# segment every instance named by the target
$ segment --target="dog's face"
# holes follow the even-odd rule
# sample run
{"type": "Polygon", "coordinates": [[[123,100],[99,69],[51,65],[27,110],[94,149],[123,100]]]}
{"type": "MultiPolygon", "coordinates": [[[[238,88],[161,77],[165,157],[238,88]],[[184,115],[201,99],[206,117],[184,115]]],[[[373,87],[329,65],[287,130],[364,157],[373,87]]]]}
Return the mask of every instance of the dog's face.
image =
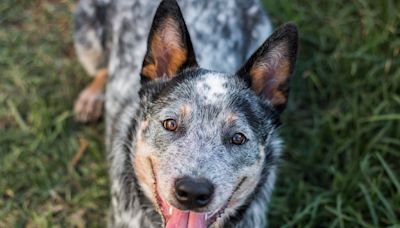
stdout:
{"type": "Polygon", "coordinates": [[[252,196],[257,187],[268,181],[268,174],[278,156],[271,145],[278,143],[274,131],[279,125],[279,114],[286,104],[288,92],[288,79],[293,70],[297,47],[297,31],[294,25],[288,25],[279,29],[266,41],[237,73],[233,75],[204,70],[198,67],[187,30],[177,4],[172,1],[163,1],[157,11],[149,37],[148,48],[141,74],[143,86],[140,94],[142,117],[137,127],[135,149],[133,164],[135,173],[142,190],[153,203],[162,217],[166,227],[205,227],[220,222],[232,214],[252,196]]]}

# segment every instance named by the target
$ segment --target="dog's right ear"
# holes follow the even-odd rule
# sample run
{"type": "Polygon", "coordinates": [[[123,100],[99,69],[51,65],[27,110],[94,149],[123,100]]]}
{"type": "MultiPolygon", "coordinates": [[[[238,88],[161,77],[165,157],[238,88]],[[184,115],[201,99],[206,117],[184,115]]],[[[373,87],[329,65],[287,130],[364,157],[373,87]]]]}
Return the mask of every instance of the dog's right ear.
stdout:
{"type": "Polygon", "coordinates": [[[182,14],[176,1],[174,0],[163,0],[160,4],[157,10],[153,21],[148,40],[147,52],[145,56],[141,72],[141,81],[144,82],[161,78],[172,78],[183,69],[197,66],[195,55],[187,28],[184,21],[182,14]]]}

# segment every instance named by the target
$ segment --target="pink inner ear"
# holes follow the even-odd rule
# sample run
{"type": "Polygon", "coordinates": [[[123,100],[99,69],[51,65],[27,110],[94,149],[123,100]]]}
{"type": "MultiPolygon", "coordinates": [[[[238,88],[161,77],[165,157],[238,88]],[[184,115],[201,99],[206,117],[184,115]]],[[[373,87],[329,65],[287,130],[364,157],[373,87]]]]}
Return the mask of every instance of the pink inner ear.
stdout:
{"type": "Polygon", "coordinates": [[[159,28],[152,36],[152,39],[150,45],[151,55],[153,59],[153,63],[146,65],[142,70],[142,74],[148,78],[152,80],[163,77],[165,74],[170,78],[177,74],[177,72],[183,64],[187,61],[188,55],[188,50],[184,47],[182,35],[179,26],[176,21],[171,18],[167,18],[163,24],[159,28]]]}
{"type": "Polygon", "coordinates": [[[161,31],[160,30],[161,35],[161,39],[165,45],[165,47],[170,47],[168,46],[172,45],[180,49],[183,42],[179,27],[173,19],[169,18],[167,18],[162,26],[163,27],[161,31]]]}
{"type": "Polygon", "coordinates": [[[283,53],[287,53],[287,49],[283,42],[275,47],[267,53],[262,57],[256,61],[251,69],[250,74],[252,78],[252,86],[256,93],[270,100],[273,105],[281,105],[286,103],[287,99],[285,91],[281,91],[280,87],[286,83],[290,75],[290,63],[288,59],[283,53]]]}

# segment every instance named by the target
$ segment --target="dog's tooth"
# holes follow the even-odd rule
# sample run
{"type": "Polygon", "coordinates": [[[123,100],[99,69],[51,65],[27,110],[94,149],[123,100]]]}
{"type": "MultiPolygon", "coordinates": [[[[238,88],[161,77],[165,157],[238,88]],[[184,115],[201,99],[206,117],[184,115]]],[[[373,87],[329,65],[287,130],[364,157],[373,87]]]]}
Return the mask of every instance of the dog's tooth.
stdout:
{"type": "Polygon", "coordinates": [[[169,215],[172,215],[173,213],[173,207],[171,205],[169,208],[169,215]]]}
{"type": "Polygon", "coordinates": [[[208,213],[205,213],[205,220],[209,219],[208,218],[208,213]]]}

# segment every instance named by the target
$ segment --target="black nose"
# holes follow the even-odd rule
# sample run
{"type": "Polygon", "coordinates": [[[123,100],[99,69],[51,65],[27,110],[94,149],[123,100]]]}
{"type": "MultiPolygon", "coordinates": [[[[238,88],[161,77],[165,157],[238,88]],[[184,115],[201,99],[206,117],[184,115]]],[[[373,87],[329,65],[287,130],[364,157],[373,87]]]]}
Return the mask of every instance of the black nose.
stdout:
{"type": "Polygon", "coordinates": [[[195,179],[187,177],[183,177],[185,178],[178,179],[175,184],[175,196],[178,202],[183,205],[187,209],[194,209],[206,206],[210,202],[213,192],[214,188],[212,184],[208,181],[204,179],[195,179]]]}

